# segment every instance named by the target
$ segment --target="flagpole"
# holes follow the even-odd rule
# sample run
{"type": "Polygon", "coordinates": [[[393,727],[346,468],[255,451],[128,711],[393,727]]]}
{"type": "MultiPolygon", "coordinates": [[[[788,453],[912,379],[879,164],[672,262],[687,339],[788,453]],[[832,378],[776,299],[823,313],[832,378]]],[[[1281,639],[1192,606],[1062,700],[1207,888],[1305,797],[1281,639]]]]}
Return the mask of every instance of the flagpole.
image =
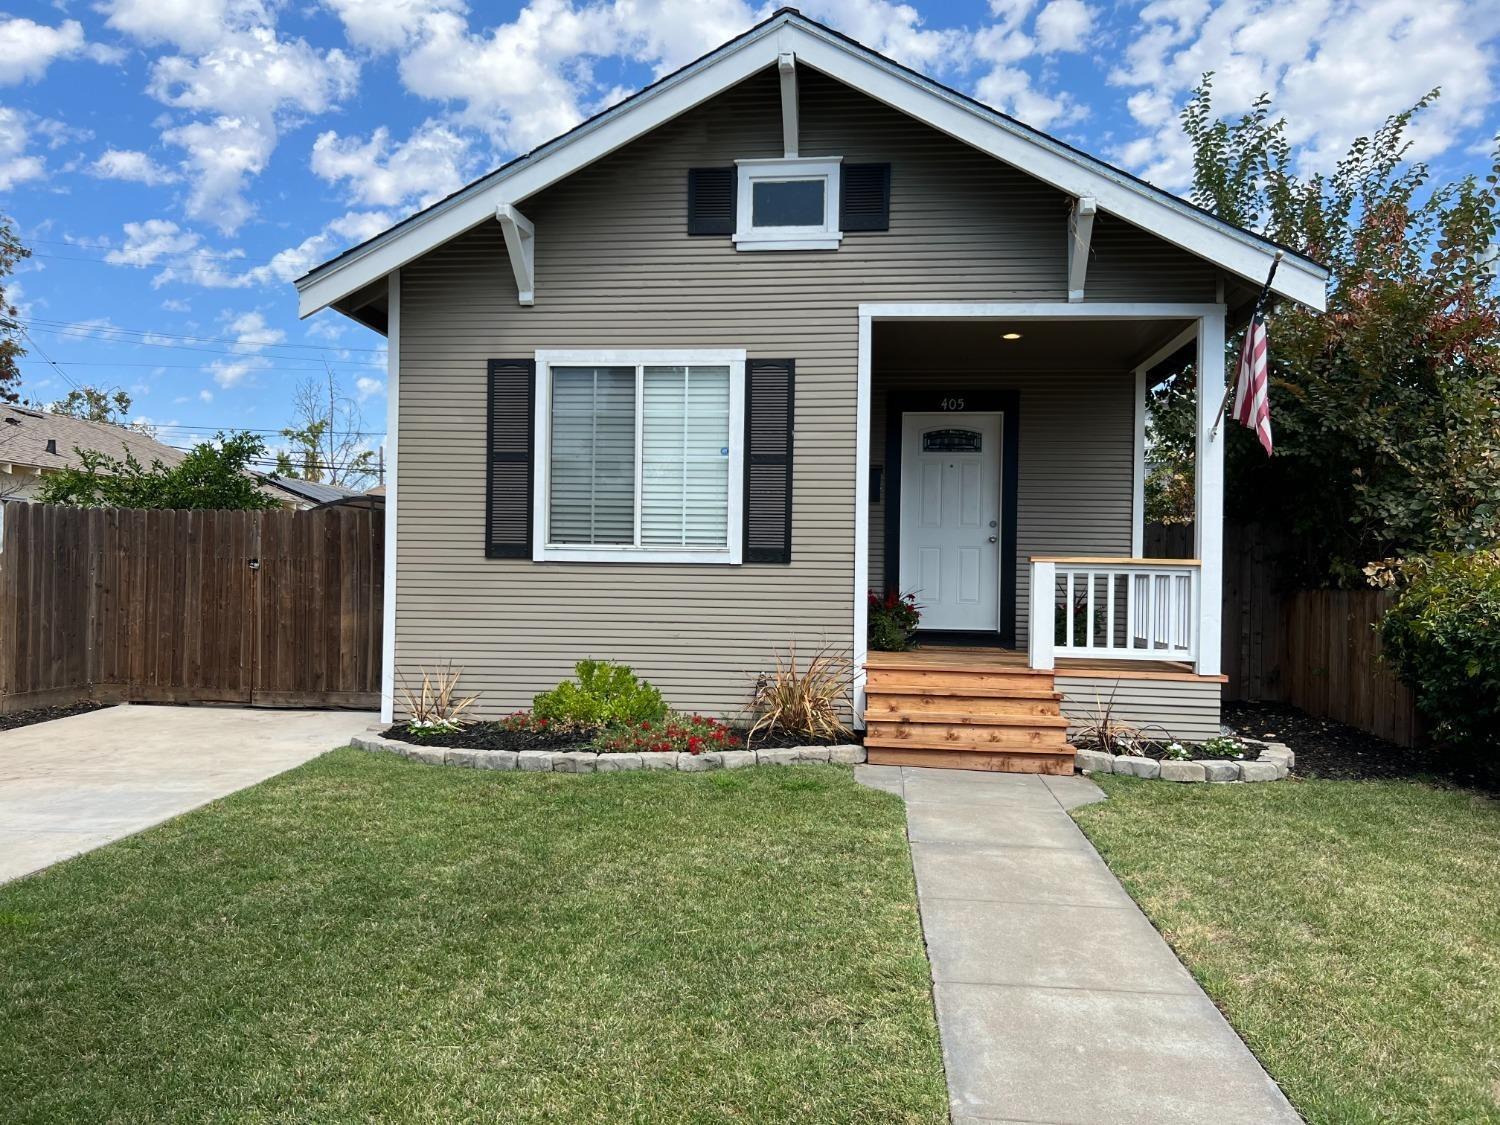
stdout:
{"type": "MultiPolygon", "coordinates": [[[[1280,262],[1284,256],[1283,251],[1277,250],[1274,256],[1266,280],[1253,308],[1250,323],[1252,324],[1267,300],[1273,280],[1280,262]]],[[[1237,378],[1228,381],[1210,433],[1210,438],[1214,438],[1225,413],[1238,380],[1237,378]]]]}

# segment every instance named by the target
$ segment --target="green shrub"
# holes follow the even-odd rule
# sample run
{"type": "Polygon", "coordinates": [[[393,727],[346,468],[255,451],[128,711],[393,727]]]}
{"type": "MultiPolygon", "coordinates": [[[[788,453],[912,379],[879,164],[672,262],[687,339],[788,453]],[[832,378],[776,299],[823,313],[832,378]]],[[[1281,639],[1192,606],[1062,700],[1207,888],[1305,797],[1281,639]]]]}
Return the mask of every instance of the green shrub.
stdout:
{"type": "Polygon", "coordinates": [[[912,647],[914,634],[920,620],[921,612],[913,593],[899,595],[894,592],[882,593],[871,591],[868,597],[867,645],[873,651],[904,651],[912,647]]]}
{"type": "Polygon", "coordinates": [[[1491,774],[1500,773],[1495,757],[1496,742],[1500,739],[1500,550],[1447,554],[1402,565],[1403,590],[1380,626],[1386,656],[1415,694],[1416,705],[1439,747],[1462,757],[1491,774]]]}
{"type": "Polygon", "coordinates": [[[629,667],[614,662],[585,659],[575,665],[576,681],[562,681],[555,689],[534,696],[532,713],[539,718],[592,727],[659,722],[667,716],[667,706],[659,691],[647,682],[639,679],[629,667]]]}

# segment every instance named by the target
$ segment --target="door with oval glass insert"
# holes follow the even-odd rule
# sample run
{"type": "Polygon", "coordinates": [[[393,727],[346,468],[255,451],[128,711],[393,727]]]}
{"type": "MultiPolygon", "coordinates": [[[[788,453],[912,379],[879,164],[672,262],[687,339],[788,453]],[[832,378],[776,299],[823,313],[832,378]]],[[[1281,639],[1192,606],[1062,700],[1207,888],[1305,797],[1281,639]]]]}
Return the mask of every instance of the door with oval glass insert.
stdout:
{"type": "Polygon", "coordinates": [[[915,592],[923,610],[920,628],[925,630],[994,632],[998,630],[1001,413],[907,413],[903,415],[901,470],[900,589],[915,592]]]}

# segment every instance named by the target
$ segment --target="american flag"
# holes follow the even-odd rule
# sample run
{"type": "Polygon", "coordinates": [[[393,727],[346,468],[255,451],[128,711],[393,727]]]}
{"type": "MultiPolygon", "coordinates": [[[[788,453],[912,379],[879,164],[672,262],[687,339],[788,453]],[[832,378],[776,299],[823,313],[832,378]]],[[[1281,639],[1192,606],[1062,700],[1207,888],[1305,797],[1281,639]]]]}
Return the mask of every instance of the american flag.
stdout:
{"type": "Polygon", "coordinates": [[[1273,444],[1268,395],[1269,385],[1268,333],[1261,309],[1257,307],[1246,333],[1239,363],[1234,416],[1242,425],[1255,431],[1260,442],[1269,456],[1273,451],[1273,444]]]}

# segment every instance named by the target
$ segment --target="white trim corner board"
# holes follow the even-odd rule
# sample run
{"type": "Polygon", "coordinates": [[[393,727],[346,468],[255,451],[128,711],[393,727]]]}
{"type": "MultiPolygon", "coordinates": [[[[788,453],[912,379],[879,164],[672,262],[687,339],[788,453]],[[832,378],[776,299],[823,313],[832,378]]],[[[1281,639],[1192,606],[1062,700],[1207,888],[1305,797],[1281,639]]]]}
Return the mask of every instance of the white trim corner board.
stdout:
{"type": "Polygon", "coordinates": [[[387,469],[384,515],[384,553],[381,692],[380,714],[382,723],[391,723],[394,717],[397,586],[398,526],[398,450],[401,287],[401,270],[394,270],[388,276],[387,374],[387,431],[385,437],[387,469]]]}

